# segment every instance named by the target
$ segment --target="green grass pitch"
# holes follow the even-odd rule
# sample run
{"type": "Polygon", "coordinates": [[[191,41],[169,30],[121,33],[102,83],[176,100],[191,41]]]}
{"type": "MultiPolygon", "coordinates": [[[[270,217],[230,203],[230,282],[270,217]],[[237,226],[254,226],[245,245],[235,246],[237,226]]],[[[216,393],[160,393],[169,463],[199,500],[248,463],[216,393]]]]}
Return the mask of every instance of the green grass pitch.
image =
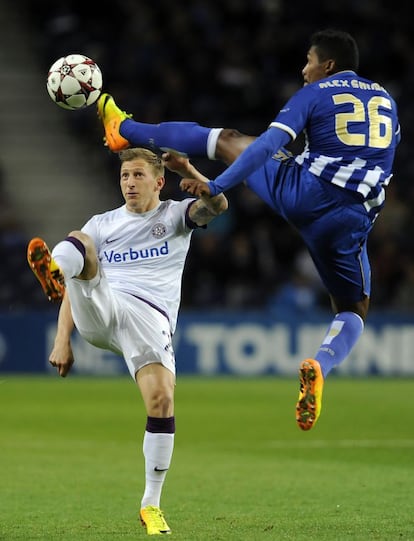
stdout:
{"type": "MultiPolygon", "coordinates": [[[[332,376],[326,383],[321,417],[312,432],[303,433],[295,425],[294,410],[298,389],[297,380],[272,377],[254,379],[187,377],[178,376],[176,392],[176,442],[172,466],[165,483],[162,505],[174,539],[186,541],[282,541],[325,541],[414,540],[414,454],[413,401],[414,381],[406,379],[346,379],[332,376]]],[[[149,538],[136,518],[143,487],[142,439],[145,415],[140,395],[131,378],[37,377],[3,375],[0,379],[0,539],[6,541],[18,540],[67,541],[125,541],[149,538]]]]}

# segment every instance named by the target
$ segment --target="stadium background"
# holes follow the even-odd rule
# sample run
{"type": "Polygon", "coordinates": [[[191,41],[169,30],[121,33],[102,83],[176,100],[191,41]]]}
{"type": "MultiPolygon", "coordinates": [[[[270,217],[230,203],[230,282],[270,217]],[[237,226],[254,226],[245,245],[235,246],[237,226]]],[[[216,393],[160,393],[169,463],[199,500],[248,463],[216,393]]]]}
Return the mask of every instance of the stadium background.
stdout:
{"type": "MultiPolygon", "coordinates": [[[[209,126],[229,126],[254,135],[263,131],[287,98],[302,85],[301,73],[310,32],[332,25],[350,31],[360,44],[361,62],[360,73],[383,84],[397,100],[403,138],[397,153],[394,178],[387,193],[387,204],[372,233],[369,247],[373,273],[372,311],[362,341],[341,370],[353,374],[371,373],[413,375],[410,357],[414,344],[414,287],[413,188],[414,160],[411,147],[414,140],[410,92],[414,71],[412,28],[408,2],[344,1],[307,3],[282,0],[230,1],[123,2],[115,8],[113,2],[100,2],[99,11],[82,1],[3,1],[0,10],[1,101],[0,168],[1,215],[0,238],[2,261],[0,269],[0,371],[47,371],[47,353],[53,333],[56,309],[47,303],[25,261],[26,241],[39,234],[52,245],[71,229],[81,226],[89,215],[121,203],[118,188],[118,160],[102,146],[102,130],[93,108],[78,112],[63,111],[51,103],[45,89],[46,70],[57,57],[79,51],[95,59],[103,71],[105,90],[113,94],[120,105],[137,119],[155,123],[168,120],[194,120],[209,126]]],[[[204,232],[195,232],[183,284],[182,315],[176,339],[179,372],[258,374],[271,372],[293,374],[302,355],[313,352],[329,318],[328,301],[298,236],[243,186],[230,191],[231,211],[204,232]],[[205,336],[213,341],[209,350],[205,336]]],[[[122,362],[79,343],[78,370],[83,373],[115,373],[124,370],[122,362]]],[[[222,170],[221,164],[204,160],[194,161],[210,177],[222,170]]],[[[177,187],[177,179],[171,174],[164,197],[183,197],[177,187]]]]}

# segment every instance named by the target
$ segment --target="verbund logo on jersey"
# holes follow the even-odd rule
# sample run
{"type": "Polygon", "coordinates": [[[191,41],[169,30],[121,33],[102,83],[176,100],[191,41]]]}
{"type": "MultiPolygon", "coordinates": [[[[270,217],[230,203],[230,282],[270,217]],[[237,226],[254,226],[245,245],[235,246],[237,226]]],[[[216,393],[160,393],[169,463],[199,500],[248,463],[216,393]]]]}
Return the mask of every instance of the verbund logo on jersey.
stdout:
{"type": "Polygon", "coordinates": [[[113,250],[109,251],[104,251],[105,257],[108,263],[114,263],[134,261],[141,259],[151,259],[160,257],[165,256],[169,254],[169,249],[167,240],[163,245],[159,247],[155,247],[137,250],[130,248],[126,251],[121,252],[117,252],[113,250]]]}

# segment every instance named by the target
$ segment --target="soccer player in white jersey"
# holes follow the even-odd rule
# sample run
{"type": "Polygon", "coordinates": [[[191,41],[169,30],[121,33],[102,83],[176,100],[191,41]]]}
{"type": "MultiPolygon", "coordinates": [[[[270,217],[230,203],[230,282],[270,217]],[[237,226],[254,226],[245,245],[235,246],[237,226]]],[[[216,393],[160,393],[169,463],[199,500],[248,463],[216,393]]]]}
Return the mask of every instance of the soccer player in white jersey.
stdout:
{"type": "Polygon", "coordinates": [[[367,239],[376,218],[384,204],[386,187],[390,181],[395,151],[400,139],[400,130],[395,101],[381,85],[358,75],[359,51],[354,38],[346,32],[329,29],[317,32],[311,37],[306,64],[302,70],[304,86],[289,99],[259,138],[245,135],[233,129],[208,128],[187,122],[167,122],[155,125],[136,122],[127,114],[119,109],[109,94],[102,95],[98,101],[98,113],[104,125],[106,145],[113,151],[135,144],[173,148],[192,156],[205,156],[223,161],[230,166],[212,182],[206,183],[191,179],[182,179],[181,188],[194,195],[218,194],[243,181],[277,213],[288,221],[301,235],[329,294],[335,315],[318,350],[313,357],[303,360],[299,369],[300,389],[296,409],[296,420],[301,430],[310,430],[320,415],[324,380],[332,369],[346,358],[362,333],[369,307],[370,287],[370,265],[367,252],[367,239]],[[302,132],[306,135],[306,146],[301,154],[294,157],[284,147],[302,132]]]}
{"type": "Polygon", "coordinates": [[[165,183],[164,165],[181,175],[208,181],[192,165],[187,158],[170,153],[160,156],[147,149],[135,148],[121,152],[120,186],[125,202],[123,206],[94,216],[78,231],[73,231],[50,252],[44,240],[36,237],[30,241],[27,251],[28,262],[50,301],[61,301],[56,338],[49,360],[62,377],[67,375],[74,361],[70,340],[74,326],[89,343],[123,356],[132,377],[140,389],[147,415],[143,444],[145,464],[145,488],[140,507],[140,518],[149,535],[169,534],[171,531],[160,508],[161,492],[173,453],[175,426],[174,408],[175,362],[172,340],[180,303],[182,274],[194,228],[206,226],[211,220],[225,211],[228,205],[225,195],[192,197],[180,201],[160,199],[160,193],[165,183]]]}

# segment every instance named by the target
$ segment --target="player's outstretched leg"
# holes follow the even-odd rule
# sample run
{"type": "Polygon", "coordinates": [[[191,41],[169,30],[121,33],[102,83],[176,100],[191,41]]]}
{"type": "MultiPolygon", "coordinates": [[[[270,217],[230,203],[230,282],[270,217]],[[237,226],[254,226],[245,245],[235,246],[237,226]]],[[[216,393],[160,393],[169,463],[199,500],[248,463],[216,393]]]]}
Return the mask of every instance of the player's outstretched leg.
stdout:
{"type": "Polygon", "coordinates": [[[49,249],[46,243],[43,239],[36,237],[29,242],[27,250],[27,259],[30,267],[42,286],[44,292],[50,301],[57,302],[63,299],[65,291],[65,286],[63,273],[52,257],[49,249]]]}
{"type": "Polygon", "coordinates": [[[142,525],[147,528],[147,535],[171,534],[171,530],[168,525],[166,521],[162,512],[159,507],[148,505],[140,510],[140,517],[142,525]]]}
{"type": "Polygon", "coordinates": [[[324,380],[319,362],[313,359],[307,359],[301,362],[299,372],[300,386],[299,397],[296,406],[296,420],[298,425],[301,429],[306,431],[311,429],[316,422],[320,414],[322,405],[322,396],[324,380]]]}
{"type": "Polygon", "coordinates": [[[118,152],[130,146],[140,146],[151,149],[155,152],[162,152],[173,150],[183,153],[191,157],[207,157],[214,160],[217,141],[222,130],[221,128],[210,128],[201,126],[195,122],[180,122],[176,121],[154,124],[135,121],[132,116],[121,110],[116,104],[112,96],[108,94],[102,94],[98,100],[97,105],[98,115],[102,121],[105,133],[104,141],[107,147],[114,152],[118,152]]]}

